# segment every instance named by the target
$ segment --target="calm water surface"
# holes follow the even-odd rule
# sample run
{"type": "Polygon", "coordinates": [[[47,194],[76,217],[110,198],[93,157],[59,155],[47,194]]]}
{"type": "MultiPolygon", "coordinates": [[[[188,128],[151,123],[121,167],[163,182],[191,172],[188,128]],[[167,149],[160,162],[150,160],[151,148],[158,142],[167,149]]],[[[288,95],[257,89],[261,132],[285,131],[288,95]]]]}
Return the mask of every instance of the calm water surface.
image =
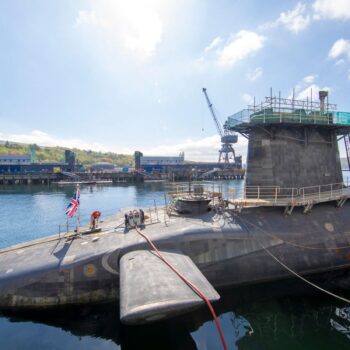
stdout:
{"type": "MultiPolygon", "coordinates": [[[[271,284],[220,291],[221,301],[215,305],[230,349],[350,349],[350,308],[327,296],[321,295],[299,281],[292,280],[271,284]]],[[[100,306],[89,306],[44,312],[18,313],[0,313],[0,349],[157,349],[220,349],[220,343],[215,326],[205,308],[179,318],[144,326],[125,327],[119,323],[119,308],[117,304],[108,304],[100,306]]],[[[64,211],[74,191],[72,187],[59,188],[54,186],[0,186],[0,248],[58,232],[59,225],[64,225],[65,219],[64,211]]],[[[89,186],[81,188],[81,211],[82,223],[87,223],[91,212],[98,209],[106,216],[116,213],[122,208],[135,206],[140,207],[152,206],[155,199],[159,206],[164,205],[164,183],[147,183],[136,185],[103,186],[89,186]]],[[[224,184],[225,188],[232,187],[240,188],[243,183],[231,181],[224,184]]]]}

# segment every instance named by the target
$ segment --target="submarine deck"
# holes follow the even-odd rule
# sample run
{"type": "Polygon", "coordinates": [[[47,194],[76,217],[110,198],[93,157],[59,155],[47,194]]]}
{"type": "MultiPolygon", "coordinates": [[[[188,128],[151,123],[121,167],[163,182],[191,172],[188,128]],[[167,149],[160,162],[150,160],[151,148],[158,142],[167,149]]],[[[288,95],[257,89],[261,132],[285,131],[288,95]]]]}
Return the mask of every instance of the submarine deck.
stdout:
{"type": "MultiPolygon", "coordinates": [[[[64,270],[79,262],[88,261],[97,256],[121,249],[127,250],[130,246],[148,249],[148,243],[133,230],[125,231],[124,222],[124,213],[127,209],[119,213],[108,217],[100,224],[101,232],[83,233],[88,231],[88,226],[82,227],[78,234],[73,231],[59,235],[53,235],[6,248],[0,250],[0,283],[2,278],[14,278],[24,274],[33,278],[36,273],[42,274],[52,269],[64,270]]],[[[187,216],[176,216],[169,218],[166,213],[166,209],[160,208],[156,218],[146,220],[143,230],[153,240],[165,240],[182,235],[189,231],[202,231],[211,232],[221,230],[223,223],[215,219],[215,213],[209,212],[195,217],[187,216]]],[[[239,226],[233,223],[225,222],[226,228],[232,232],[240,231],[239,226]]]]}
{"type": "MultiPolygon", "coordinates": [[[[130,209],[122,209],[120,213],[109,216],[99,224],[100,232],[89,232],[88,226],[80,227],[80,234],[73,231],[63,234],[58,234],[0,249],[0,279],[15,277],[27,272],[31,276],[37,272],[46,272],[51,269],[63,270],[78,262],[88,261],[97,256],[121,249],[125,254],[132,245],[132,250],[148,248],[148,243],[134,230],[126,230],[124,226],[124,212],[130,209]]],[[[230,214],[224,215],[218,214],[213,211],[194,216],[179,215],[173,214],[169,217],[166,208],[158,208],[158,216],[148,217],[143,228],[144,232],[154,241],[162,241],[170,249],[176,246],[176,239],[182,240],[186,234],[195,234],[197,241],[210,236],[221,238],[229,234],[230,239],[246,240],[252,237],[252,232],[244,228],[241,222],[244,217],[250,217],[250,221],[256,221],[260,211],[256,211],[257,207],[266,208],[271,216],[271,221],[278,223],[282,213],[273,209],[277,206],[285,206],[292,203],[281,199],[276,202],[260,198],[246,198],[246,199],[229,200],[229,209],[235,209],[237,204],[243,204],[244,212],[235,218],[230,214]],[[170,238],[174,244],[166,243],[170,238]]],[[[326,206],[330,216],[336,213],[333,205],[325,197],[319,198],[312,196],[307,196],[308,200],[312,200],[326,206]]],[[[339,192],[333,192],[331,196],[332,200],[350,197],[350,189],[346,188],[339,192]]],[[[299,206],[305,205],[306,202],[296,200],[292,205],[299,206]]],[[[299,220],[305,221],[303,213],[299,220]]],[[[288,229],[283,222],[283,230],[288,229]]],[[[146,216],[148,209],[144,209],[146,216]]],[[[259,234],[258,230],[255,234],[259,234]]]]}
{"type": "MultiPolygon", "coordinates": [[[[283,211],[275,207],[246,208],[237,216],[233,210],[207,212],[201,215],[191,216],[174,215],[168,218],[166,208],[158,209],[158,217],[147,220],[142,230],[164,254],[175,254],[175,261],[182,265],[187,275],[192,281],[194,269],[184,267],[187,255],[214,288],[237,285],[257,283],[291,276],[290,274],[266,253],[265,249],[271,250],[278,256],[283,257],[285,263],[299,273],[307,274],[349,267],[350,234],[347,228],[350,224],[348,213],[350,203],[345,203],[343,210],[335,210],[333,203],[322,203],[315,208],[311,215],[304,215],[302,210],[297,208],[293,216],[287,218],[282,215],[283,211]]],[[[132,275],[141,277],[147,275],[134,268],[134,256],[128,255],[135,251],[138,257],[150,250],[148,243],[134,229],[127,231],[124,227],[124,216],[122,212],[105,219],[101,224],[101,232],[77,235],[73,231],[61,237],[57,235],[21,244],[0,250],[0,305],[37,307],[61,304],[80,303],[118,299],[119,293],[121,270],[125,264],[127,270],[133,269],[132,275]],[[129,257],[131,265],[120,263],[124,257],[129,257]]],[[[152,282],[148,287],[156,285],[164,286],[170,279],[156,272],[153,261],[149,260],[152,282]]],[[[145,290],[147,284],[133,284],[136,277],[128,280],[130,285],[121,287],[145,290]]],[[[162,287],[166,298],[170,294],[162,287]]],[[[176,300],[177,309],[179,300],[176,300]]]]}

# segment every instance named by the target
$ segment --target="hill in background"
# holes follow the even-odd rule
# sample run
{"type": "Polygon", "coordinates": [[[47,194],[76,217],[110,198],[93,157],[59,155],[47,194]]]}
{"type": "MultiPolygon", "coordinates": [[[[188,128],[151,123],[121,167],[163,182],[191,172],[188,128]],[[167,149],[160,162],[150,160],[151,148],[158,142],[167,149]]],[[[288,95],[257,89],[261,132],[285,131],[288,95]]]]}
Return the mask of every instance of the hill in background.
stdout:
{"type": "MultiPolygon", "coordinates": [[[[0,143],[0,154],[31,154],[31,149],[35,149],[35,162],[64,162],[64,151],[69,148],[59,147],[50,147],[26,144],[4,141],[0,143]]],[[[71,151],[75,152],[77,161],[85,167],[88,167],[92,164],[98,162],[107,162],[112,163],[118,166],[132,166],[134,162],[134,159],[132,155],[119,154],[111,152],[103,153],[105,152],[98,152],[90,150],[82,150],[74,148],[71,151]]]]}

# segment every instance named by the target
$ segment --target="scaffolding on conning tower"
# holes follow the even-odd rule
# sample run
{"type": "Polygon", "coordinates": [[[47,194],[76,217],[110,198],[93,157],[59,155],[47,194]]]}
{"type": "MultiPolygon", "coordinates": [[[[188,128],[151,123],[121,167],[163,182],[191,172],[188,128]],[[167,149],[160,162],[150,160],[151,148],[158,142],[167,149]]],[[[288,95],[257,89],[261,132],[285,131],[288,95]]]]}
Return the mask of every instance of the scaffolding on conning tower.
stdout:
{"type": "Polygon", "coordinates": [[[343,184],[337,141],[344,139],[348,162],[350,169],[350,112],[337,111],[337,105],[328,103],[328,91],[319,91],[319,101],[313,101],[312,94],[304,100],[296,99],[294,91],[291,98],[282,98],[280,93],[274,97],[271,90],[270,97],[265,97],[265,101],[259,104],[254,103],[247,108],[228,117],[224,127],[231,132],[237,132],[249,139],[248,148],[246,184],[243,197],[232,200],[231,204],[238,208],[253,206],[284,206],[289,214],[295,206],[304,206],[307,213],[314,204],[331,201],[336,201],[339,208],[350,196],[350,189],[348,185],[343,184]]]}
{"type": "Polygon", "coordinates": [[[344,143],[346,152],[349,169],[350,170],[350,112],[337,111],[337,106],[328,102],[328,91],[319,91],[319,101],[312,100],[312,88],[311,95],[304,100],[295,99],[294,89],[292,98],[282,98],[280,91],[278,97],[272,95],[272,89],[269,97],[265,97],[265,101],[258,104],[255,103],[255,96],[253,105],[248,105],[248,108],[229,116],[225,124],[225,129],[238,132],[249,139],[249,133],[254,127],[258,127],[262,125],[277,124],[304,125],[325,126],[334,129],[337,135],[341,135],[344,139],[344,143]]]}
{"type": "Polygon", "coordinates": [[[312,98],[312,91],[310,98],[308,97],[304,100],[294,99],[294,92],[292,98],[282,98],[280,92],[278,97],[272,95],[272,89],[269,97],[265,97],[265,101],[258,104],[255,103],[255,97],[253,105],[248,105],[248,108],[242,110],[228,117],[224,127],[229,130],[241,133],[243,136],[248,137],[249,131],[255,126],[262,124],[273,124],[282,123],[286,124],[303,125],[307,124],[312,125],[328,125],[336,130],[338,135],[350,134],[350,112],[338,112],[335,104],[328,103],[328,92],[324,91],[319,91],[320,101],[314,101],[312,98]]]}

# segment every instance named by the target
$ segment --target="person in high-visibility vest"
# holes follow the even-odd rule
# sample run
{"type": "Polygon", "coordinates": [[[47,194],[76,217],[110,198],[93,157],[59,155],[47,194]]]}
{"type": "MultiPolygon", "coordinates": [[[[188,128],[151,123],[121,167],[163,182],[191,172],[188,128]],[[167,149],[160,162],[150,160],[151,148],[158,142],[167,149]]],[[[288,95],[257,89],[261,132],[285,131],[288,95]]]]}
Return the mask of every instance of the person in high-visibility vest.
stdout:
{"type": "Polygon", "coordinates": [[[90,229],[96,229],[98,225],[99,220],[101,216],[101,212],[99,211],[96,211],[92,212],[90,219],[90,229]]]}

